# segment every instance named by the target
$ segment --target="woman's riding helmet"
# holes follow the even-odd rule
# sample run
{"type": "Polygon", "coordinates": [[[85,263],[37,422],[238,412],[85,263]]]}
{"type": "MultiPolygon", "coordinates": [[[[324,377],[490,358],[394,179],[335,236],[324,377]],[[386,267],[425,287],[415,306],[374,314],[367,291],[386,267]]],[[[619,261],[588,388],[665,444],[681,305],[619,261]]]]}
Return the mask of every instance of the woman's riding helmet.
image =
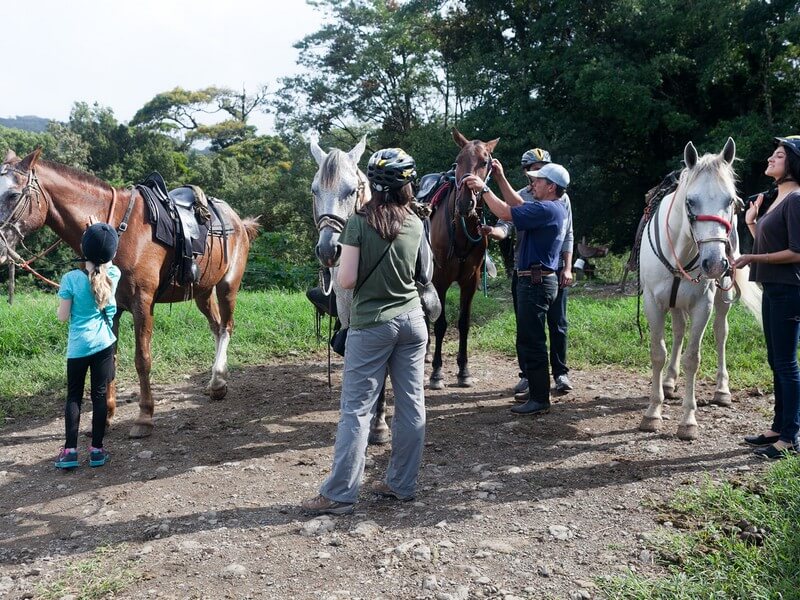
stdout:
{"type": "Polygon", "coordinates": [[[785,147],[800,157],[800,135],[790,135],[792,136],[780,137],[775,137],[774,141],[776,145],[780,145],[785,147]]]}
{"type": "Polygon", "coordinates": [[[546,150],[539,148],[534,148],[526,151],[521,158],[521,166],[526,167],[536,163],[551,163],[552,161],[550,153],[546,150]]]}
{"type": "Polygon", "coordinates": [[[103,264],[112,260],[117,251],[118,243],[118,234],[111,226],[105,223],[94,223],[87,228],[82,237],[81,244],[81,250],[85,259],[97,265],[103,264]]]}
{"type": "Polygon", "coordinates": [[[369,160],[367,174],[371,187],[378,191],[397,190],[416,179],[415,160],[401,148],[387,148],[375,152],[369,160]]]}

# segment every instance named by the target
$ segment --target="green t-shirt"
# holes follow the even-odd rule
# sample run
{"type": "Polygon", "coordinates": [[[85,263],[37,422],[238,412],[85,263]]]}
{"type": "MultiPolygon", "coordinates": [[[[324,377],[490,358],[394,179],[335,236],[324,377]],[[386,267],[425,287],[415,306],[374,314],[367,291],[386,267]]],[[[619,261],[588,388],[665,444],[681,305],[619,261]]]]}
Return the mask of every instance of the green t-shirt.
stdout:
{"type": "Polygon", "coordinates": [[[384,323],[421,305],[414,281],[416,262],[422,234],[422,223],[416,215],[409,213],[400,231],[385,256],[381,258],[390,242],[381,238],[362,215],[356,213],[347,222],[339,241],[343,244],[360,248],[357,284],[358,291],[351,306],[350,325],[353,329],[364,329],[384,323]],[[366,281],[366,277],[376,264],[378,265],[366,281]]]}

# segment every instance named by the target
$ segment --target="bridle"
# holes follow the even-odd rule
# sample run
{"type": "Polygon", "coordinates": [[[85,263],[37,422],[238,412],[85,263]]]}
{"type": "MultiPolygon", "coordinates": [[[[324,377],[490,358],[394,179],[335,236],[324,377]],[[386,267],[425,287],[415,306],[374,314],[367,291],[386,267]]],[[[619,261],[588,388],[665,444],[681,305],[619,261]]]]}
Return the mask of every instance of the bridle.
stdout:
{"type": "MultiPolygon", "coordinates": [[[[475,171],[468,171],[458,179],[454,188],[454,204],[453,219],[459,218],[462,230],[469,241],[474,244],[480,242],[482,238],[479,231],[478,236],[474,237],[470,234],[467,228],[465,215],[459,213],[457,203],[466,178],[471,175],[476,175],[475,171]]],[[[466,216],[470,216],[475,215],[481,220],[485,222],[482,205],[478,206],[478,195],[470,190],[471,199],[470,202],[470,209],[466,216]]],[[[492,170],[492,156],[489,152],[486,162],[483,166],[487,172],[484,180],[485,185],[488,185],[491,178],[492,170]]]]}
{"type": "Polygon", "coordinates": [[[0,169],[0,177],[11,172],[27,177],[27,181],[19,193],[16,204],[6,219],[0,225],[0,240],[2,241],[6,260],[10,260],[17,266],[28,271],[43,281],[54,287],[59,287],[57,283],[40,274],[30,266],[31,262],[44,256],[54,249],[62,242],[60,238],[45,250],[32,258],[26,261],[14,250],[10,246],[8,238],[8,231],[12,230],[18,236],[20,244],[25,248],[24,241],[25,236],[21,229],[22,219],[23,214],[28,211],[32,204],[32,198],[36,199],[37,208],[41,209],[41,204],[43,197],[45,203],[51,202],[42,189],[35,172],[33,168],[26,172],[4,163],[0,169]]]}
{"type": "MultiPolygon", "coordinates": [[[[312,202],[312,206],[314,223],[319,233],[321,233],[323,229],[328,228],[332,229],[334,233],[342,233],[347,220],[338,215],[331,213],[325,213],[318,215],[316,211],[316,202],[312,202]]],[[[357,188],[348,198],[354,194],[356,195],[355,206],[355,211],[357,211],[364,205],[365,191],[365,182],[359,175],[357,188]]]]}
{"type": "MultiPolygon", "coordinates": [[[[731,204],[731,213],[729,219],[714,215],[701,214],[697,215],[693,213],[687,199],[684,204],[690,226],[690,234],[693,241],[699,250],[701,244],[715,242],[724,244],[726,256],[730,266],[728,271],[723,276],[730,276],[732,282],[730,286],[724,288],[719,279],[715,281],[716,286],[724,291],[730,290],[735,285],[735,272],[733,252],[730,240],[730,235],[736,207],[735,199],[731,204]],[[725,236],[714,236],[698,239],[695,235],[693,226],[695,222],[715,222],[725,227],[725,236]]],[[[696,256],[688,263],[686,269],[681,263],[676,251],[670,234],[669,217],[680,189],[680,184],[673,194],[665,220],[666,226],[666,235],[669,246],[677,267],[672,267],[661,254],[660,249],[656,253],[664,264],[672,273],[677,278],[679,274],[688,281],[694,284],[699,283],[702,278],[702,272],[695,277],[691,277],[687,271],[696,260],[696,256]]],[[[654,227],[658,227],[657,220],[654,220],[654,227]]]]}

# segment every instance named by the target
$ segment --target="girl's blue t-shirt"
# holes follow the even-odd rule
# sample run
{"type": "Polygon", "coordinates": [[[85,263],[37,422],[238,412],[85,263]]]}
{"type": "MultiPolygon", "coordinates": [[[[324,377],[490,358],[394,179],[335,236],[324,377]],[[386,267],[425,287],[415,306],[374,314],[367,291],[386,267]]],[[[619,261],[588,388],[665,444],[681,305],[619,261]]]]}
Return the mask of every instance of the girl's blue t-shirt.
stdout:
{"type": "Polygon", "coordinates": [[[111,280],[112,290],[110,299],[104,310],[108,320],[108,324],[100,313],[91,290],[90,280],[86,271],[82,269],[76,269],[65,274],[62,278],[58,294],[59,298],[72,300],[69,324],[69,334],[67,346],[67,358],[79,358],[94,354],[111,346],[117,340],[109,326],[117,309],[115,295],[121,273],[117,266],[110,265],[107,272],[111,280]]]}

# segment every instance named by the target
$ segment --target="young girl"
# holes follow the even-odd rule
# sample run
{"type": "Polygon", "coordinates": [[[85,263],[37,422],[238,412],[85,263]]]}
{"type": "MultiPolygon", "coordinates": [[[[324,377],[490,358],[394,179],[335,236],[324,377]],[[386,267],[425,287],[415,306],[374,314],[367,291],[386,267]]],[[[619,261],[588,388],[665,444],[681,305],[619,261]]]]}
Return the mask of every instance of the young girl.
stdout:
{"type": "Polygon", "coordinates": [[[91,370],[92,428],[92,444],[89,449],[89,465],[95,467],[104,465],[110,458],[103,445],[107,416],[106,396],[108,383],[114,375],[114,345],[116,340],[111,325],[116,310],[115,293],[121,271],[110,262],[117,251],[118,233],[106,223],[95,223],[86,230],[80,243],[86,267],[70,271],[62,278],[58,294],[60,301],[57,313],[59,321],[69,321],[69,334],[67,348],[67,397],[65,411],[66,442],[55,463],[56,468],[67,469],[78,467],[77,442],[81,407],[87,370],[91,370]]]}

